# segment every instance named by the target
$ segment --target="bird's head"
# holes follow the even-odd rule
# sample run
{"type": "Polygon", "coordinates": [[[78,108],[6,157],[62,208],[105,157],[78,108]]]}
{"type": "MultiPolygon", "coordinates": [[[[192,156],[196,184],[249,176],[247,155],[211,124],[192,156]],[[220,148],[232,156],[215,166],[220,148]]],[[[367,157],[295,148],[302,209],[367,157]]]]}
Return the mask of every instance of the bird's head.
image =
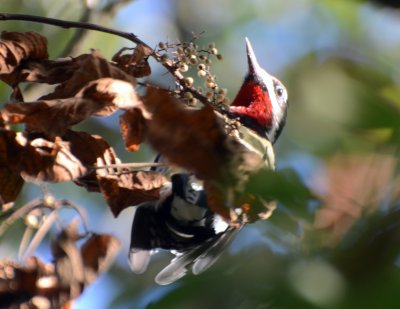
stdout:
{"type": "Polygon", "coordinates": [[[246,37],[246,41],[248,64],[248,72],[242,85],[238,93],[229,108],[229,112],[235,117],[239,117],[242,123],[254,130],[260,135],[268,138],[271,143],[274,143],[279,136],[285,123],[287,111],[287,101],[288,97],[286,89],[282,83],[276,78],[265,71],[259,64],[250,42],[246,37]]]}

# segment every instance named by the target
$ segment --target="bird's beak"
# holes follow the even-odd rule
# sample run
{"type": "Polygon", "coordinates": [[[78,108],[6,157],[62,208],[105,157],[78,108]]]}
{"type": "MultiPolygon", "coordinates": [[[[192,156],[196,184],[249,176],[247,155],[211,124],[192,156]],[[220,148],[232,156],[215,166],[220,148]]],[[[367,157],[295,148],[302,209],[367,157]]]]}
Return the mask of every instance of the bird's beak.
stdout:
{"type": "Polygon", "coordinates": [[[254,52],[251,44],[248,38],[247,37],[245,38],[246,42],[246,47],[247,51],[248,63],[249,74],[253,75],[257,75],[257,74],[261,68],[258,62],[254,52]]]}

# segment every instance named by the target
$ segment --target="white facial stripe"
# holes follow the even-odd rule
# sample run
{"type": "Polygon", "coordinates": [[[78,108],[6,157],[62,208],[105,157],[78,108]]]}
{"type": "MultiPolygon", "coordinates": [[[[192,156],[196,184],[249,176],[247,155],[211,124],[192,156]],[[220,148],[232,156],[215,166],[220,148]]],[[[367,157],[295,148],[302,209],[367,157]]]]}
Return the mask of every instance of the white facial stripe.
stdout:
{"type": "Polygon", "coordinates": [[[265,71],[259,64],[256,57],[250,42],[246,37],[246,42],[247,52],[249,60],[249,67],[250,73],[253,69],[255,75],[264,83],[266,87],[271,101],[273,114],[272,115],[272,127],[267,132],[267,136],[270,141],[274,142],[282,121],[284,119],[287,106],[287,93],[286,89],[280,81],[276,78],[265,71]],[[281,87],[283,91],[282,96],[277,97],[276,88],[276,83],[281,87]]]}
{"type": "Polygon", "coordinates": [[[269,141],[273,141],[275,137],[276,132],[279,127],[279,122],[284,116],[285,109],[286,107],[279,104],[275,89],[274,83],[277,82],[282,88],[284,92],[283,96],[287,101],[287,93],[285,88],[281,82],[276,78],[268,73],[257,64],[256,73],[265,84],[266,85],[270,100],[272,105],[273,116],[272,123],[273,121],[271,130],[267,133],[269,141]]]}

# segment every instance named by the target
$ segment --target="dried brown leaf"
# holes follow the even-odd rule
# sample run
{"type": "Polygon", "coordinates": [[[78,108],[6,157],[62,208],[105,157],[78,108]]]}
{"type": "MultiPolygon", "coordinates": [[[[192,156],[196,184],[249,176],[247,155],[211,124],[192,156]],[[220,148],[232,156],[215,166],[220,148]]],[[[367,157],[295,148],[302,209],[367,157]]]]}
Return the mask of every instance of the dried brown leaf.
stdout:
{"type": "Polygon", "coordinates": [[[40,60],[31,60],[25,61],[18,66],[14,73],[15,79],[18,83],[21,82],[27,82],[46,83],[51,85],[61,83],[65,81],[70,78],[75,71],[79,68],[79,64],[75,60],[74,58],[68,58],[68,59],[46,60],[48,59],[40,60]]]}
{"type": "Polygon", "coordinates": [[[110,78],[102,78],[95,81],[90,82],[87,86],[82,89],[78,95],[79,96],[92,100],[103,107],[93,114],[97,116],[107,116],[113,113],[118,109],[129,109],[139,105],[141,102],[132,84],[124,81],[110,78]]]}
{"type": "Polygon", "coordinates": [[[135,86],[136,81],[135,78],[129,75],[103,58],[101,56],[99,52],[93,50],[92,54],[83,54],[74,59],[77,68],[70,78],[61,84],[51,93],[40,98],[44,100],[61,99],[75,96],[80,90],[90,82],[102,78],[107,78],[107,77],[128,82],[135,86]]]}
{"type": "Polygon", "coordinates": [[[164,90],[153,88],[149,88],[148,92],[143,101],[145,106],[152,114],[152,118],[147,124],[147,137],[151,145],[160,153],[166,157],[168,161],[190,171],[193,171],[200,180],[215,179],[220,178],[231,153],[226,144],[227,136],[221,123],[215,114],[213,108],[209,106],[205,106],[201,109],[197,110],[192,110],[184,109],[182,103],[176,99],[168,92],[164,90]]]}
{"type": "Polygon", "coordinates": [[[42,132],[54,136],[62,136],[69,128],[69,127],[86,119],[103,108],[102,107],[103,102],[99,102],[79,97],[73,97],[73,98],[53,100],[46,100],[34,102],[7,103],[4,105],[3,116],[4,120],[10,124],[26,123],[29,130],[33,131],[42,132]]]}
{"type": "Polygon", "coordinates": [[[85,242],[81,248],[81,254],[85,269],[85,280],[87,285],[92,282],[96,279],[98,275],[106,271],[111,265],[119,250],[121,245],[119,240],[111,235],[107,234],[94,234],[85,242]]]}
{"type": "Polygon", "coordinates": [[[83,238],[78,232],[77,221],[73,221],[70,225],[63,229],[52,244],[52,251],[55,262],[45,264],[35,257],[29,257],[23,266],[8,260],[0,260],[0,306],[6,308],[67,308],[72,304],[72,300],[80,295],[87,286],[96,279],[99,274],[107,270],[115,258],[120,245],[119,241],[112,236],[105,234],[91,236],[80,249],[76,242],[83,238]]]}
{"type": "Polygon", "coordinates": [[[117,66],[127,73],[137,78],[143,77],[147,76],[151,74],[151,69],[148,62],[148,58],[153,52],[151,49],[141,44],[139,44],[134,50],[132,54],[124,54],[122,53],[129,49],[123,48],[119,51],[113,56],[112,61],[116,62],[117,66]]]}
{"type": "Polygon", "coordinates": [[[4,117],[3,119],[3,115],[0,111],[0,128],[5,128],[4,117]]]}
{"type": "MultiPolygon", "coordinates": [[[[114,165],[120,163],[120,161],[115,153],[114,149],[100,136],[95,135],[91,135],[85,132],[68,131],[63,137],[63,140],[69,143],[71,152],[85,166],[97,166],[114,165]]],[[[96,174],[105,175],[108,173],[113,173],[114,169],[105,169],[103,170],[93,170],[78,179],[74,180],[77,184],[85,187],[89,191],[100,192],[100,189],[96,174]]]]}
{"type": "Polygon", "coordinates": [[[85,280],[85,273],[84,266],[81,254],[76,242],[82,238],[78,231],[78,220],[73,220],[69,225],[62,230],[52,242],[52,246],[51,247],[55,265],[62,286],[69,287],[69,293],[68,297],[69,299],[78,297],[83,292],[85,280]]]}
{"type": "Polygon", "coordinates": [[[0,209],[8,209],[12,204],[15,200],[19,194],[23,186],[24,182],[20,174],[13,171],[6,166],[0,166],[0,205],[2,206],[0,209]]]}
{"type": "Polygon", "coordinates": [[[88,285],[96,279],[99,274],[107,270],[113,261],[119,249],[120,245],[119,241],[115,237],[105,234],[99,235],[95,234],[85,241],[80,249],[76,242],[84,237],[78,233],[78,221],[72,221],[70,225],[63,229],[58,235],[56,240],[52,242],[52,252],[54,257],[57,274],[60,280],[60,284],[64,287],[68,287],[68,294],[63,303],[79,296],[88,285]]]}
{"type": "Polygon", "coordinates": [[[112,175],[106,176],[98,176],[98,180],[103,194],[109,205],[113,214],[117,217],[122,210],[130,206],[136,205],[148,201],[160,199],[160,190],[163,185],[167,183],[167,179],[162,175],[158,173],[149,171],[138,171],[116,176],[112,175]]]}
{"type": "Polygon", "coordinates": [[[22,92],[18,86],[14,86],[12,90],[12,92],[10,96],[10,101],[13,102],[19,102],[24,101],[23,95],[22,92]]]}
{"type": "Polygon", "coordinates": [[[109,78],[104,78],[91,82],[85,87],[74,97],[65,99],[45,100],[34,102],[9,103],[4,105],[3,117],[9,124],[27,123],[29,130],[45,133],[54,136],[62,136],[71,126],[80,122],[93,115],[106,116],[111,114],[120,108],[124,109],[131,108],[137,105],[140,100],[137,95],[135,90],[131,84],[123,81],[109,78]]]}
{"type": "Polygon", "coordinates": [[[214,212],[217,213],[225,219],[229,221],[231,219],[231,215],[230,210],[226,202],[227,192],[226,194],[227,188],[224,187],[217,184],[219,183],[206,181],[204,183],[204,188],[207,193],[207,207],[214,212]]]}
{"type": "Polygon", "coordinates": [[[126,149],[130,151],[137,151],[139,148],[141,143],[144,141],[146,132],[146,123],[145,119],[142,114],[142,112],[138,109],[133,109],[131,110],[127,110],[124,114],[120,116],[120,126],[126,149]]]}
{"type": "Polygon", "coordinates": [[[55,307],[59,306],[60,304],[58,295],[66,290],[66,289],[60,286],[53,264],[45,264],[35,257],[30,257],[27,261],[24,266],[19,265],[14,262],[7,260],[0,260],[0,303],[3,308],[18,308],[19,305],[25,304],[27,308],[29,302],[34,303],[43,297],[47,302],[55,307]]]}
{"type": "Polygon", "coordinates": [[[13,73],[23,60],[31,59],[33,60],[44,59],[48,59],[47,46],[47,39],[39,34],[34,32],[16,33],[18,32],[9,32],[3,31],[1,35],[0,50],[0,79],[12,86],[16,85],[18,81],[13,73]]]}
{"type": "Polygon", "coordinates": [[[36,138],[32,140],[28,140],[23,134],[0,129],[0,166],[5,166],[15,173],[20,173],[23,178],[30,181],[49,181],[56,182],[69,181],[85,175],[87,171],[80,161],[70,152],[69,144],[59,139],[53,141],[49,141],[42,138],[36,138]]]}

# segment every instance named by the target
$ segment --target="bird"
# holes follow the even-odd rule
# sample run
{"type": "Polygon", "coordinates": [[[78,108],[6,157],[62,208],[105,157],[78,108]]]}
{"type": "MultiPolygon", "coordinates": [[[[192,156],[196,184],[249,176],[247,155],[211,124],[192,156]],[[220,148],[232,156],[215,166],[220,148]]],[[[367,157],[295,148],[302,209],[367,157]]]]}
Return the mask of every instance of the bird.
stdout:
{"type": "Polygon", "coordinates": [[[286,88],[280,80],[271,75],[260,66],[256,57],[250,41],[246,37],[246,44],[248,63],[248,72],[240,89],[228,110],[233,115],[238,116],[243,124],[249,128],[254,130],[259,136],[267,138],[273,145],[280,135],[286,121],[288,102],[288,96],[286,88]]]}
{"type": "MultiPolygon", "coordinates": [[[[128,258],[131,270],[138,274],[146,271],[152,255],[162,249],[171,251],[175,256],[171,261],[155,278],[156,283],[163,285],[169,284],[185,276],[190,269],[195,275],[203,272],[210,268],[217,260],[224,250],[240,231],[244,225],[233,226],[221,215],[210,210],[207,205],[207,193],[201,180],[197,179],[194,174],[188,171],[174,170],[166,166],[152,168],[153,171],[161,173],[169,177],[170,181],[162,188],[159,200],[142,203],[136,207],[131,230],[131,240],[128,258]]],[[[288,97],[287,91],[283,83],[263,69],[258,62],[250,41],[246,38],[246,44],[248,71],[236,96],[227,110],[227,117],[237,119],[247,128],[248,135],[238,134],[238,141],[246,148],[264,158],[269,159],[275,155],[266,153],[265,143],[274,144],[282,132],[287,117],[288,97]]],[[[155,162],[164,162],[163,155],[157,155],[155,162]]],[[[239,216],[242,209],[234,209],[239,216]]],[[[274,162],[268,166],[274,168],[274,162]]]]}

